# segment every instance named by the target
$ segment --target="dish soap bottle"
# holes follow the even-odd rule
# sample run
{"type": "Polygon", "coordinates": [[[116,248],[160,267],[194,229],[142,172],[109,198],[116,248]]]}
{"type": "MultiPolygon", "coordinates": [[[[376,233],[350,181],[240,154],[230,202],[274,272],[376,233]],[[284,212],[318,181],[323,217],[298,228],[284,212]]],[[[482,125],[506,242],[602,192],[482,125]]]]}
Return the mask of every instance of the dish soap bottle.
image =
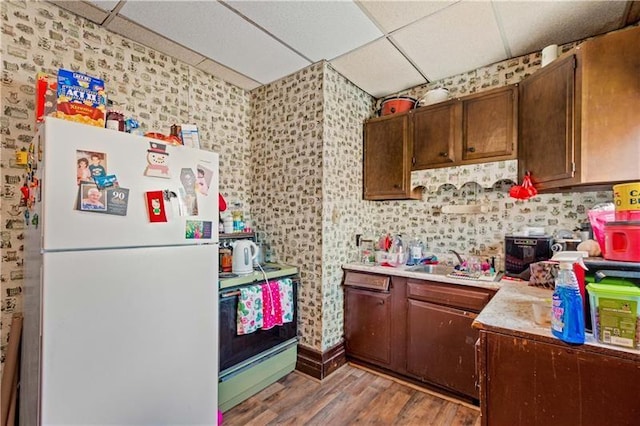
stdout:
{"type": "Polygon", "coordinates": [[[583,344],[585,340],[585,332],[583,302],[577,277],[574,271],[574,264],[580,265],[583,269],[587,269],[583,262],[583,252],[559,252],[554,255],[551,260],[559,262],[559,270],[557,278],[555,280],[555,290],[552,297],[552,309],[551,330],[553,335],[568,343],[575,344],[583,344]]]}

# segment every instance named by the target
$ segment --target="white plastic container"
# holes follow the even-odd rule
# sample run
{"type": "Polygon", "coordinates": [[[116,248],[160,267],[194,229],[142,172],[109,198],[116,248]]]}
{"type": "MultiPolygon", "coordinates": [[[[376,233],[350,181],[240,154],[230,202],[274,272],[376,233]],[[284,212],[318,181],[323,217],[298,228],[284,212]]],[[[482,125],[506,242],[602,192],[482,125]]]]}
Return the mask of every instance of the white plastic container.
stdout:
{"type": "Polygon", "coordinates": [[[429,105],[448,100],[449,96],[449,91],[445,88],[438,88],[429,90],[421,100],[419,105],[424,106],[429,105]]]}

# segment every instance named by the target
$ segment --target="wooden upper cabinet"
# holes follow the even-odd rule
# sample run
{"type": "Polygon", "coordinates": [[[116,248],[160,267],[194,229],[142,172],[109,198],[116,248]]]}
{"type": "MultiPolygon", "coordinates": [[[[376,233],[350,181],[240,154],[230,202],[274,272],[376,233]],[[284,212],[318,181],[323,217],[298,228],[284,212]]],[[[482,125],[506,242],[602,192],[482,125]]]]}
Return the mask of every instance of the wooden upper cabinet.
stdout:
{"type": "Polygon", "coordinates": [[[407,199],[414,198],[411,189],[411,175],[412,143],[410,129],[410,117],[408,113],[385,116],[368,120],[364,127],[364,154],[363,187],[364,199],[373,200],[407,199]]]}
{"type": "Polygon", "coordinates": [[[577,136],[574,131],[574,97],[575,87],[574,78],[576,61],[575,54],[552,63],[521,82],[520,87],[519,148],[519,160],[520,177],[524,177],[524,172],[529,170],[536,185],[551,184],[556,181],[568,181],[573,178],[575,166],[574,149],[577,136]]]}
{"type": "Polygon", "coordinates": [[[412,126],[414,159],[412,169],[416,170],[503,160],[516,158],[517,150],[518,93],[516,86],[512,85],[417,109],[413,113],[412,126]]]}
{"type": "Polygon", "coordinates": [[[538,189],[545,190],[603,186],[626,181],[640,180],[640,127],[638,117],[640,104],[640,27],[632,27],[585,41],[550,64],[520,82],[519,131],[519,176],[521,180],[526,170],[531,172],[533,181],[538,189]]]}
{"type": "Polygon", "coordinates": [[[450,166],[459,159],[459,150],[457,150],[456,142],[460,137],[460,103],[455,100],[417,109],[414,113],[412,130],[413,136],[414,151],[413,170],[450,166]]]}
{"type": "Polygon", "coordinates": [[[462,135],[462,162],[474,162],[489,159],[493,161],[515,158],[517,142],[517,107],[518,92],[514,85],[501,88],[463,98],[462,135]]]}

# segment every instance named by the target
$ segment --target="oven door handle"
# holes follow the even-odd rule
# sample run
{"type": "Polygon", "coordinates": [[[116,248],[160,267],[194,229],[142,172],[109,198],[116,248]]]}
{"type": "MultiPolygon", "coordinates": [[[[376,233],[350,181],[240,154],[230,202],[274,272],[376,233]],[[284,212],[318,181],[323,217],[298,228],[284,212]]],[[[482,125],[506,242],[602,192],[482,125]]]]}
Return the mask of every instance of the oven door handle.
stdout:
{"type": "Polygon", "coordinates": [[[220,299],[224,299],[238,296],[240,295],[240,291],[238,290],[234,291],[231,291],[223,293],[220,293],[219,296],[220,299]]]}

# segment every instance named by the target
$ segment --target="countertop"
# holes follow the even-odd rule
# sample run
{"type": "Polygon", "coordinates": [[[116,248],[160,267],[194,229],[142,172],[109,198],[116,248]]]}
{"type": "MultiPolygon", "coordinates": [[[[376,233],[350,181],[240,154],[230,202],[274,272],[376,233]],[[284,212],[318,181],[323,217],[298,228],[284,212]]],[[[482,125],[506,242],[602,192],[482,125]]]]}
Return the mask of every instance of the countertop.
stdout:
{"type": "Polygon", "coordinates": [[[586,333],[586,341],[584,345],[570,345],[565,343],[553,336],[550,330],[550,325],[539,325],[534,322],[532,302],[541,299],[552,298],[553,290],[530,286],[525,282],[516,282],[509,280],[503,280],[496,282],[486,282],[453,278],[441,275],[409,271],[410,267],[392,267],[372,266],[356,263],[343,264],[343,269],[348,270],[405,277],[461,285],[486,288],[499,290],[477,317],[473,323],[474,328],[536,340],[549,343],[566,345],[567,347],[588,349],[596,352],[640,361],[640,350],[601,344],[596,342],[592,334],[586,333]]]}
{"type": "Polygon", "coordinates": [[[534,322],[532,302],[540,299],[551,298],[553,294],[552,290],[530,286],[525,283],[504,282],[500,289],[478,316],[472,324],[475,328],[528,338],[549,343],[564,344],[568,347],[578,348],[585,347],[596,352],[640,361],[640,350],[602,344],[598,343],[592,334],[587,332],[584,345],[572,345],[566,344],[551,334],[550,325],[539,325],[534,322]]]}
{"type": "Polygon", "coordinates": [[[497,290],[501,287],[503,281],[481,281],[455,278],[439,274],[433,274],[422,272],[412,272],[410,266],[391,267],[367,265],[359,263],[349,263],[342,266],[345,269],[356,271],[391,275],[422,280],[428,280],[445,283],[468,286],[478,287],[497,290]]]}
{"type": "MultiPolygon", "coordinates": [[[[264,274],[260,271],[254,271],[253,273],[230,278],[219,279],[219,290],[226,289],[248,284],[260,282],[264,281],[264,274]]],[[[298,268],[294,266],[283,264],[268,263],[268,264],[263,265],[263,268],[270,267],[276,267],[280,269],[276,270],[270,271],[269,272],[265,271],[267,279],[272,279],[298,274],[298,268]]]]}

